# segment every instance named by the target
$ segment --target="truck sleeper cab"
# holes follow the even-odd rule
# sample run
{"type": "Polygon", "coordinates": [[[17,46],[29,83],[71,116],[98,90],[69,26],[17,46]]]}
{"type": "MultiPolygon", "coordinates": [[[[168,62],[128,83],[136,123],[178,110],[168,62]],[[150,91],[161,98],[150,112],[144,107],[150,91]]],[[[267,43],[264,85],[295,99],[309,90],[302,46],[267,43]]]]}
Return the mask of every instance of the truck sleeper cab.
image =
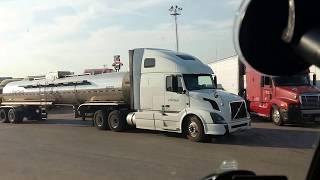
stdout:
{"type": "Polygon", "coordinates": [[[153,50],[146,50],[142,58],[137,59],[143,59],[141,65],[140,106],[138,110],[133,116],[134,125],[138,128],[185,133],[189,139],[196,141],[204,140],[205,135],[222,135],[234,132],[238,130],[249,129],[250,121],[245,102],[242,98],[223,91],[217,90],[212,70],[195,57],[185,54],[164,50],[157,51],[153,50]],[[234,112],[233,117],[231,111],[234,112]],[[230,102],[232,106],[230,109],[230,102]]]}

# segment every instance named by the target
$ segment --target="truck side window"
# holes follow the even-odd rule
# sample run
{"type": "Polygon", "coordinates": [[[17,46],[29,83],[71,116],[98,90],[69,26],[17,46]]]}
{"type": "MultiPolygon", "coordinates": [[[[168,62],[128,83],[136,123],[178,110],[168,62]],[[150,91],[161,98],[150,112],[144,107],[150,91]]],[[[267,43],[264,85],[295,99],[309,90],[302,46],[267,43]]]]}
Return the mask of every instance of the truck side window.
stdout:
{"type": "Polygon", "coordinates": [[[146,58],[144,61],[144,68],[151,68],[155,67],[155,59],[153,58],[146,58]]]}
{"type": "Polygon", "coordinates": [[[178,76],[177,79],[177,92],[182,92],[183,90],[182,80],[183,80],[181,76],[178,76]]]}
{"type": "Polygon", "coordinates": [[[167,76],[166,79],[166,90],[172,92],[179,92],[180,89],[182,92],[183,88],[182,83],[182,78],[177,76],[167,76]]]}
{"type": "Polygon", "coordinates": [[[268,76],[264,76],[264,85],[271,85],[271,78],[268,76]]]}
{"type": "Polygon", "coordinates": [[[171,91],[172,93],[173,89],[173,82],[172,84],[173,80],[172,76],[167,76],[166,79],[166,89],[167,91],[171,91]]]}

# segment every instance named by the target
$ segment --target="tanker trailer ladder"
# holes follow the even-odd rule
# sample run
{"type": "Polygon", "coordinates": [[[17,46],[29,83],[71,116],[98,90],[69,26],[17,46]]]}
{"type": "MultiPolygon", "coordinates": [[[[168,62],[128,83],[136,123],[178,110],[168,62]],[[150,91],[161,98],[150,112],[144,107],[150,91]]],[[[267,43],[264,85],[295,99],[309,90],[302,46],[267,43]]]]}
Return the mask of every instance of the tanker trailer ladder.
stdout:
{"type": "Polygon", "coordinates": [[[45,82],[45,85],[43,87],[43,92],[41,92],[41,88],[42,88],[41,84],[37,84],[39,85],[40,104],[39,108],[41,117],[40,116],[40,120],[44,121],[47,120],[47,111],[46,113],[47,105],[47,95],[45,91],[46,91],[45,88],[47,86],[47,82],[45,82]]]}

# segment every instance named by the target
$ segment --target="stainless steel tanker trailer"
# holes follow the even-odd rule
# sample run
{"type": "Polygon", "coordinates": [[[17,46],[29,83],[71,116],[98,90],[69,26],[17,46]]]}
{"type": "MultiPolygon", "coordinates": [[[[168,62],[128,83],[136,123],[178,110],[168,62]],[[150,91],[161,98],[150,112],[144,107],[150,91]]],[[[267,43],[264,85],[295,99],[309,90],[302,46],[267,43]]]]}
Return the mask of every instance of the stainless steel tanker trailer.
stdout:
{"type": "Polygon", "coordinates": [[[250,119],[245,102],[241,97],[216,89],[215,78],[211,69],[196,58],[190,55],[162,49],[135,49],[129,51],[129,72],[118,72],[94,75],[72,76],[65,72],[49,73],[44,79],[36,80],[25,80],[8,83],[3,89],[0,110],[0,122],[20,123],[25,118],[39,120],[45,120],[47,115],[46,108],[55,105],[72,105],[75,110],[75,117],[84,117],[88,114],[94,114],[93,121],[96,127],[102,130],[123,131],[129,126],[145,129],[183,133],[192,141],[202,141],[209,135],[224,135],[240,130],[248,129],[250,125],[250,119]]]}

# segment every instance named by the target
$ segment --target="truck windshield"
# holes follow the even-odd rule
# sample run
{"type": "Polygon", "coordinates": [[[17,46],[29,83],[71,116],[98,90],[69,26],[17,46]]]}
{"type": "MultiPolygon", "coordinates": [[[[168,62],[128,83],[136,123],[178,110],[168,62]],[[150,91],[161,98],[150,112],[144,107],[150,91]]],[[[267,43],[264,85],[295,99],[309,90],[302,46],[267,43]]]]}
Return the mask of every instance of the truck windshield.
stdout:
{"type": "Polygon", "coordinates": [[[277,77],[273,78],[274,80],[275,85],[280,86],[303,86],[310,85],[310,79],[308,75],[296,75],[294,76],[289,76],[277,77]]]}
{"type": "Polygon", "coordinates": [[[209,74],[184,74],[183,76],[185,84],[187,89],[191,91],[193,90],[210,89],[214,89],[216,88],[213,82],[214,82],[212,76],[209,74]]]}

